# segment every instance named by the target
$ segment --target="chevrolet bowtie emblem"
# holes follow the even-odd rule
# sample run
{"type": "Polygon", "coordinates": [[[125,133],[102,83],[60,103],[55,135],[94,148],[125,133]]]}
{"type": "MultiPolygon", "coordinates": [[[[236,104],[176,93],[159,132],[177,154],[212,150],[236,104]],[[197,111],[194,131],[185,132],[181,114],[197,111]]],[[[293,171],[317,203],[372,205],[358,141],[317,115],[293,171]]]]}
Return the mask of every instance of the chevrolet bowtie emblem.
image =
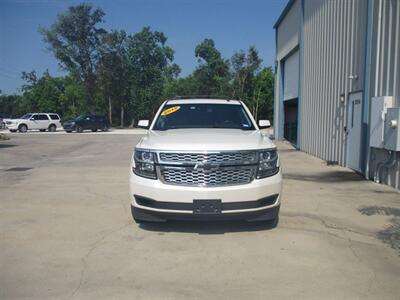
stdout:
{"type": "Polygon", "coordinates": [[[217,164],[208,163],[207,161],[203,161],[200,163],[196,163],[194,167],[194,170],[203,170],[203,172],[208,173],[209,173],[218,169],[219,167],[219,165],[217,164]]]}

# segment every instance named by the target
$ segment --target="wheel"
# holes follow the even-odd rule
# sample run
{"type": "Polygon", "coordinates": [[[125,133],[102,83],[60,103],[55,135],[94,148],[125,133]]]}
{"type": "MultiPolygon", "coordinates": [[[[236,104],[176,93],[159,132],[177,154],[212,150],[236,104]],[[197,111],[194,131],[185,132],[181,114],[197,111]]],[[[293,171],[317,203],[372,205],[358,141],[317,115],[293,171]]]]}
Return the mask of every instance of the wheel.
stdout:
{"type": "Polygon", "coordinates": [[[56,126],[53,124],[51,124],[48,129],[50,133],[51,132],[55,132],[56,130],[56,126]]]}
{"type": "Polygon", "coordinates": [[[70,130],[66,130],[67,133],[72,133],[72,131],[70,130]]]}
{"type": "Polygon", "coordinates": [[[8,130],[13,133],[17,132],[17,130],[10,130],[12,129],[8,130]]]}
{"type": "Polygon", "coordinates": [[[83,130],[82,126],[77,126],[76,130],[78,133],[82,133],[83,131],[83,130]]]}
{"type": "Polygon", "coordinates": [[[26,133],[28,128],[27,127],[25,124],[23,124],[19,126],[19,132],[24,133],[26,133]]]}
{"type": "Polygon", "coordinates": [[[40,129],[40,132],[45,132],[47,130],[43,129],[40,129]]]}
{"type": "Polygon", "coordinates": [[[93,128],[95,129],[92,129],[92,132],[97,132],[97,128],[93,128]]]}

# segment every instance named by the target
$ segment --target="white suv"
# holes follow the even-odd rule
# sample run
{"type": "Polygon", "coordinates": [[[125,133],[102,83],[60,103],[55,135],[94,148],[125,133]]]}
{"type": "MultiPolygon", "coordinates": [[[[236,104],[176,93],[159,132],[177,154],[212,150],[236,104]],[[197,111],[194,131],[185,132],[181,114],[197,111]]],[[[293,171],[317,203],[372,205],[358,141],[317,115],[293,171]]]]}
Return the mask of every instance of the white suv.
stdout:
{"type": "Polygon", "coordinates": [[[147,134],[135,147],[131,162],[130,181],[130,192],[132,199],[132,214],[135,221],[161,222],[170,219],[209,220],[232,219],[242,219],[250,221],[259,221],[274,220],[277,225],[280,203],[282,179],[277,149],[270,139],[259,130],[269,126],[269,120],[260,121],[258,126],[243,102],[236,100],[210,99],[174,99],[165,101],[161,106],[151,124],[148,120],[139,120],[139,127],[148,128],[147,134]]]}
{"type": "Polygon", "coordinates": [[[16,132],[17,130],[20,132],[26,132],[29,130],[38,130],[43,131],[47,130],[50,132],[56,132],[57,128],[61,128],[61,124],[59,115],[55,113],[28,113],[18,119],[9,119],[5,120],[6,125],[8,129],[12,132],[16,132]]]}

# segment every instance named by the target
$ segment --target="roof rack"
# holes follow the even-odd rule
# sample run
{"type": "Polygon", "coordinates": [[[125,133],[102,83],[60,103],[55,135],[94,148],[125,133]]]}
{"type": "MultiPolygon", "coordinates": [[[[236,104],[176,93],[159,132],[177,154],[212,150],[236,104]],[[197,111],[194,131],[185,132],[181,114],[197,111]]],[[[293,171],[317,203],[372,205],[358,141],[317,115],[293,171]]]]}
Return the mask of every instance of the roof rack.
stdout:
{"type": "Polygon", "coordinates": [[[193,99],[214,99],[232,101],[230,100],[235,100],[239,101],[240,100],[230,98],[230,97],[219,96],[205,95],[191,95],[189,96],[176,96],[172,98],[168,98],[167,100],[176,100],[193,99]]]}

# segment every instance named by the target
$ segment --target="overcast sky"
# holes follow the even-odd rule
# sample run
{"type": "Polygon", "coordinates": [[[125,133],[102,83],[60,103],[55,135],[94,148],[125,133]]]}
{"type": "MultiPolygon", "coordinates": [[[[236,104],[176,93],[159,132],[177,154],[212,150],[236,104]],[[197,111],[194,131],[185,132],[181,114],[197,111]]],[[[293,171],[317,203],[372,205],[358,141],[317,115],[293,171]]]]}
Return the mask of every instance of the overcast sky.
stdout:
{"type": "MultiPolygon", "coordinates": [[[[194,47],[205,38],[212,38],[224,57],[228,58],[236,51],[240,49],[246,49],[253,44],[259,51],[265,65],[272,66],[274,61],[275,41],[275,34],[272,27],[286,4],[288,0],[203,0],[199,1],[179,0],[99,0],[87,2],[103,9],[106,13],[105,18],[104,29],[123,29],[130,33],[138,32],[145,26],[149,26],[153,29],[164,32],[168,38],[167,44],[175,50],[175,63],[179,64],[182,69],[182,76],[191,73],[197,64],[194,54],[194,47]]],[[[58,64],[46,47],[38,31],[39,26],[49,27],[55,20],[57,15],[66,10],[69,6],[83,2],[72,0],[0,0],[0,89],[4,93],[16,93],[23,82],[20,78],[21,72],[35,70],[40,74],[48,68],[51,75],[62,75],[63,73],[58,64]]]]}

